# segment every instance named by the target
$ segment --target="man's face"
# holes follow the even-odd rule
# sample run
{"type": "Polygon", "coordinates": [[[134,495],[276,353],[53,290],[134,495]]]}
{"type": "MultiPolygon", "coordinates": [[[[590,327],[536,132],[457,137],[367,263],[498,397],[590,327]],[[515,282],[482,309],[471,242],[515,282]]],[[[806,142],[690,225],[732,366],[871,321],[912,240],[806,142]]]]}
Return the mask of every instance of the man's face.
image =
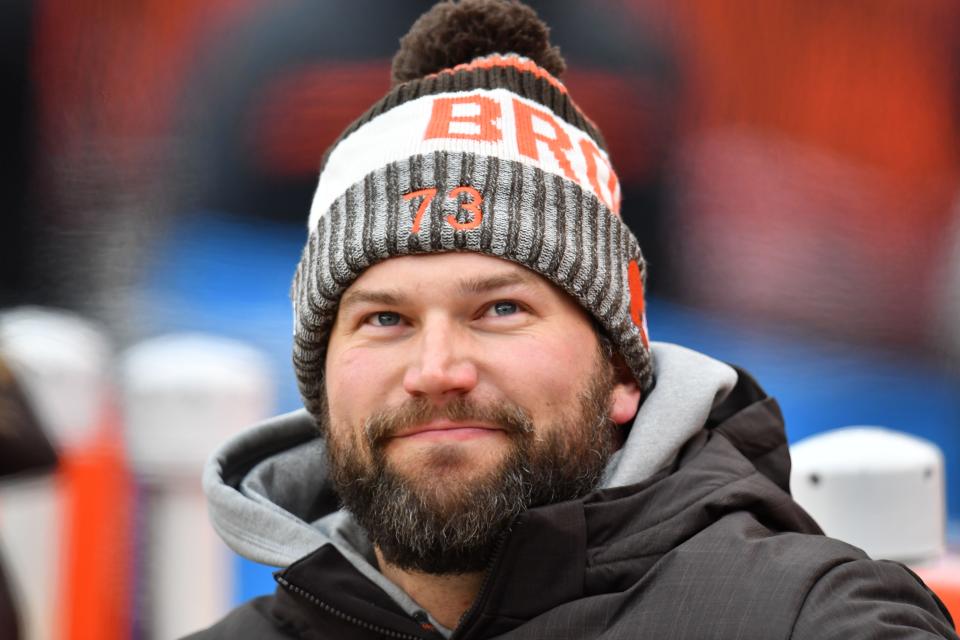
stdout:
{"type": "Polygon", "coordinates": [[[615,424],[628,421],[636,411],[640,393],[629,374],[617,379],[612,365],[603,358],[589,316],[572,299],[538,275],[513,263],[471,252],[392,258],[365,271],[344,294],[328,344],[325,378],[328,418],[325,425],[333,478],[347,507],[355,513],[387,560],[404,567],[437,573],[461,572],[480,568],[494,539],[514,515],[529,506],[577,497],[594,487],[616,442],[615,424]]]}

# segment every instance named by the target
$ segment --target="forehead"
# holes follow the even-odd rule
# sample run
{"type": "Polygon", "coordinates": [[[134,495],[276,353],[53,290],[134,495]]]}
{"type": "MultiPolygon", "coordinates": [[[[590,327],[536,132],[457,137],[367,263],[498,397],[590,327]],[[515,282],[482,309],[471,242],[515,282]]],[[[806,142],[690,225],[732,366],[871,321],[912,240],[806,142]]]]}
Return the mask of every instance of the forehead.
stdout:
{"type": "Polygon", "coordinates": [[[395,257],[373,265],[361,274],[343,294],[340,307],[348,306],[359,299],[368,298],[371,293],[401,297],[429,295],[467,295],[486,292],[501,288],[520,288],[540,296],[554,298],[561,304],[574,308],[580,313],[586,315],[586,311],[565,292],[542,276],[518,264],[496,257],[471,252],[452,252],[448,253],[395,257]]]}
{"type": "Polygon", "coordinates": [[[393,287],[398,288],[415,287],[424,282],[439,283],[458,283],[472,278],[503,277],[517,280],[533,286],[551,286],[543,277],[519,265],[500,258],[475,253],[457,252],[395,257],[373,265],[362,273],[347,290],[347,294],[356,289],[363,287],[393,287]]]}

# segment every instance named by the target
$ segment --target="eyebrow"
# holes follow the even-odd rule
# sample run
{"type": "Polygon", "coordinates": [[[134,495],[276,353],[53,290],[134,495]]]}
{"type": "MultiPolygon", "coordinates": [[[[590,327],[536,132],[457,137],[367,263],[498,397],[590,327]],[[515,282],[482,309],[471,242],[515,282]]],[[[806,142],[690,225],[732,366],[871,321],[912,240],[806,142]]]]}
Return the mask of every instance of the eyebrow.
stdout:
{"type": "Polygon", "coordinates": [[[533,277],[522,272],[517,271],[485,277],[470,278],[462,281],[458,284],[458,289],[461,294],[483,294],[498,289],[510,286],[523,285],[530,285],[534,282],[533,277]]]}
{"type": "MultiPolygon", "coordinates": [[[[457,288],[460,295],[481,294],[511,286],[530,286],[535,282],[533,277],[521,272],[514,272],[484,277],[475,277],[466,279],[459,282],[457,288]]],[[[340,307],[342,308],[360,304],[369,304],[389,306],[399,306],[406,301],[407,296],[394,290],[373,290],[357,289],[346,293],[341,300],[340,307]]]]}
{"type": "Polygon", "coordinates": [[[399,306],[405,298],[402,294],[389,291],[366,290],[361,289],[347,292],[341,299],[340,306],[342,308],[358,304],[374,304],[388,306],[399,306]]]}

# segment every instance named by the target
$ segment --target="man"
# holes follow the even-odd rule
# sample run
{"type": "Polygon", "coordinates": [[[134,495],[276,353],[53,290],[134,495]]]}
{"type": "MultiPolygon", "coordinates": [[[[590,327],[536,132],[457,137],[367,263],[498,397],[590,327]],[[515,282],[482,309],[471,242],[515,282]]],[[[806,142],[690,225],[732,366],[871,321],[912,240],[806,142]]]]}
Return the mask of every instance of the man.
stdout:
{"type": "Polygon", "coordinates": [[[826,537],[788,494],[789,458],[778,408],[745,373],[685,349],[648,342],[643,300],[645,265],[636,240],[619,218],[619,187],[598,132],[557,79],[564,66],[542,23],[525,6],[501,0],[440,3],[415,24],[394,61],[395,87],[346,131],[326,156],[309,222],[310,235],[294,281],[294,361],[306,410],[267,421],[217,452],[204,475],[215,525],[225,540],[246,557],[281,567],[276,595],[255,599],[197,637],[249,638],[763,638],[956,637],[944,608],[914,575],[898,564],[871,561],[859,550],[826,537]]]}

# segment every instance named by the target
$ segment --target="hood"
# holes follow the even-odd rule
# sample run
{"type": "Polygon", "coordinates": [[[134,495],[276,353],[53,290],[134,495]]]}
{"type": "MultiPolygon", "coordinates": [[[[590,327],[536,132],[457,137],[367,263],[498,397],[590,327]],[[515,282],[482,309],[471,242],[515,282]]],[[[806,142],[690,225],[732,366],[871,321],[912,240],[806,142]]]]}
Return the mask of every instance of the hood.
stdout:
{"type": "MultiPolygon", "coordinates": [[[[203,481],[213,525],[225,542],[240,555],[263,564],[284,567],[326,544],[332,544],[366,576],[378,582],[383,576],[370,564],[371,550],[365,536],[347,513],[339,509],[338,499],[327,477],[323,439],[318,436],[313,419],[304,409],[268,420],[236,436],[214,453],[205,467],[203,481]]],[[[613,456],[604,475],[603,488],[613,488],[643,481],[674,462],[681,447],[702,430],[712,411],[721,406],[739,379],[733,367],[673,344],[653,343],[655,385],[644,398],[624,446],[613,456]]]]}

